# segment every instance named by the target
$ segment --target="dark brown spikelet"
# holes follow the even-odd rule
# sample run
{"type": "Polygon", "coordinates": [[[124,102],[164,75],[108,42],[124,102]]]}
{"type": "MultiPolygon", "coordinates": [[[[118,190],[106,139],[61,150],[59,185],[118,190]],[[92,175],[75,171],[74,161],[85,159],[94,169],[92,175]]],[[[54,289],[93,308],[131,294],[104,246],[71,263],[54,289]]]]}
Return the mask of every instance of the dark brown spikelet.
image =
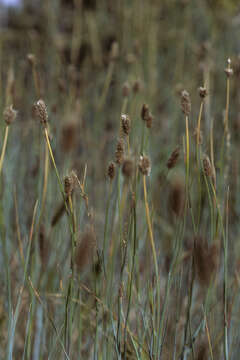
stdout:
{"type": "Polygon", "coordinates": [[[170,169],[174,168],[176,165],[179,158],[180,152],[180,148],[178,147],[171,153],[170,157],[167,162],[167,168],[170,169]]]}
{"type": "Polygon", "coordinates": [[[184,185],[182,181],[177,180],[173,182],[173,183],[170,190],[168,202],[170,210],[178,217],[182,216],[183,214],[185,199],[185,194],[184,185]]]}
{"type": "Polygon", "coordinates": [[[195,240],[194,256],[196,271],[200,284],[207,287],[216,271],[218,262],[218,248],[216,244],[212,244],[211,246],[208,246],[207,241],[205,240],[201,237],[196,237],[195,240]]]}
{"type": "Polygon", "coordinates": [[[83,234],[81,235],[79,240],[77,246],[75,257],[75,263],[77,267],[77,268],[80,272],[88,263],[92,262],[92,258],[95,244],[96,242],[95,235],[94,231],[90,228],[87,228],[83,234]]]}
{"type": "Polygon", "coordinates": [[[67,197],[71,196],[71,195],[73,191],[74,186],[72,177],[68,175],[68,177],[67,175],[64,179],[64,190],[67,197]]]}
{"type": "Polygon", "coordinates": [[[181,93],[181,104],[182,112],[183,112],[185,116],[189,116],[189,115],[191,111],[191,102],[189,93],[185,90],[184,89],[181,93]]]}
{"type": "Polygon", "coordinates": [[[151,164],[150,159],[146,156],[140,156],[139,165],[138,163],[139,170],[143,175],[147,176],[148,175],[149,177],[151,170],[151,164]]]}
{"type": "Polygon", "coordinates": [[[209,158],[206,154],[203,159],[203,168],[204,172],[207,177],[211,177],[213,176],[213,172],[211,163],[209,158]]]}
{"type": "Polygon", "coordinates": [[[76,186],[78,182],[78,179],[76,173],[74,171],[70,171],[72,172],[67,176],[64,179],[64,190],[67,197],[71,196],[72,193],[76,186]]]}
{"type": "Polygon", "coordinates": [[[45,102],[41,99],[40,98],[33,106],[33,111],[35,116],[40,120],[42,124],[46,125],[48,120],[48,115],[47,108],[45,102]]]}
{"type": "Polygon", "coordinates": [[[58,207],[53,216],[51,222],[51,226],[54,227],[58,222],[61,218],[65,212],[66,209],[65,204],[63,201],[59,207],[58,207]]]}
{"type": "Polygon", "coordinates": [[[121,165],[123,161],[124,155],[124,144],[122,139],[119,139],[117,145],[115,153],[115,160],[118,165],[121,165]]]}
{"type": "Polygon", "coordinates": [[[122,166],[122,173],[126,178],[130,178],[132,176],[134,169],[134,164],[132,160],[133,159],[127,158],[125,159],[124,160],[122,166]]]}
{"type": "Polygon", "coordinates": [[[208,95],[207,89],[204,87],[199,87],[199,90],[198,88],[200,98],[203,99],[208,95]]]}
{"type": "Polygon", "coordinates": [[[13,105],[10,105],[8,108],[7,106],[3,112],[3,118],[7,125],[9,125],[13,122],[15,121],[17,115],[17,111],[13,109],[13,105]]]}
{"type": "Polygon", "coordinates": [[[130,131],[131,124],[130,117],[128,115],[124,114],[122,114],[121,117],[121,125],[122,133],[125,135],[129,135],[130,131]]]}
{"type": "Polygon", "coordinates": [[[114,179],[115,175],[115,171],[116,171],[114,162],[111,162],[108,167],[108,169],[107,173],[110,180],[111,181],[114,179]]]}
{"type": "Polygon", "coordinates": [[[141,117],[143,121],[146,121],[149,115],[149,106],[147,104],[143,104],[141,111],[141,117]]]}

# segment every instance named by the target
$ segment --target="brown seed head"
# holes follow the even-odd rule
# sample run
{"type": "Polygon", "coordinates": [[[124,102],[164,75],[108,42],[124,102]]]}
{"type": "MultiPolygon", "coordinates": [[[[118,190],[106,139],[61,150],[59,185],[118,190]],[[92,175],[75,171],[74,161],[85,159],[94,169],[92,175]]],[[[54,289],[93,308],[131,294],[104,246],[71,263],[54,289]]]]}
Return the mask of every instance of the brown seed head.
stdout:
{"type": "Polygon", "coordinates": [[[147,104],[143,104],[141,111],[141,117],[143,121],[146,121],[149,115],[149,106],[147,104]]]}
{"type": "Polygon", "coordinates": [[[204,99],[208,94],[207,89],[204,87],[199,87],[199,90],[198,88],[200,98],[204,99]]]}
{"type": "Polygon", "coordinates": [[[146,156],[140,156],[139,165],[138,163],[139,169],[139,170],[142,174],[146,176],[147,174],[149,177],[151,170],[151,166],[150,159],[146,156]]]}
{"type": "Polygon", "coordinates": [[[130,178],[132,176],[134,169],[134,164],[132,160],[133,159],[127,158],[125,159],[124,160],[122,166],[122,173],[126,178],[130,178]]]}
{"type": "Polygon", "coordinates": [[[128,115],[124,114],[122,114],[121,117],[121,125],[123,134],[128,135],[129,135],[130,131],[131,124],[130,117],[128,115]]]}
{"type": "Polygon", "coordinates": [[[231,67],[231,59],[228,59],[228,67],[224,70],[226,75],[227,75],[228,78],[234,75],[232,74],[234,73],[232,68],[231,67]]]}
{"type": "Polygon", "coordinates": [[[114,178],[115,176],[115,166],[114,162],[111,162],[108,167],[108,172],[107,170],[108,176],[111,182],[114,178]]]}
{"type": "Polygon", "coordinates": [[[115,162],[119,165],[122,164],[123,160],[124,152],[124,144],[122,139],[119,139],[117,145],[115,153],[115,160],[116,158],[115,162]]]}
{"type": "Polygon", "coordinates": [[[167,168],[170,169],[174,168],[175,167],[177,162],[179,158],[180,152],[180,148],[178,147],[171,153],[170,157],[167,162],[167,168]]]}
{"type": "Polygon", "coordinates": [[[96,243],[96,239],[94,231],[90,228],[87,228],[78,241],[75,257],[75,263],[79,271],[80,271],[90,262],[93,255],[93,253],[94,247],[96,243]]]}
{"type": "Polygon", "coordinates": [[[36,56],[33,54],[28,54],[27,57],[27,59],[31,66],[35,66],[36,64],[36,56]]]}
{"type": "Polygon", "coordinates": [[[146,124],[147,128],[151,128],[152,126],[153,119],[153,115],[151,113],[150,111],[146,120],[146,124]]]}
{"type": "Polygon", "coordinates": [[[189,93],[185,90],[184,89],[181,93],[181,103],[182,113],[183,111],[184,115],[189,116],[189,115],[191,111],[191,101],[189,93]]]}
{"type": "Polygon", "coordinates": [[[67,176],[64,179],[64,190],[67,197],[71,196],[71,195],[73,191],[76,187],[78,183],[78,178],[75,172],[74,171],[70,171],[72,172],[67,176]]]}
{"type": "Polygon", "coordinates": [[[209,158],[206,154],[203,159],[203,168],[204,172],[207,177],[211,177],[213,174],[212,166],[209,158]]]}
{"type": "Polygon", "coordinates": [[[134,81],[132,88],[132,89],[135,94],[137,93],[141,90],[142,86],[142,84],[140,80],[135,80],[137,81],[134,81]]]}
{"type": "Polygon", "coordinates": [[[5,122],[6,122],[7,125],[10,125],[15,120],[17,115],[17,111],[13,109],[13,105],[8,106],[10,107],[6,107],[3,113],[3,117],[5,122]]]}
{"type": "Polygon", "coordinates": [[[130,94],[131,89],[129,83],[127,82],[126,81],[123,85],[122,89],[122,93],[123,97],[128,97],[130,94]]]}
{"type": "Polygon", "coordinates": [[[38,117],[41,122],[45,125],[47,124],[48,118],[47,108],[45,102],[41,99],[34,104],[33,109],[35,116],[38,117]]]}

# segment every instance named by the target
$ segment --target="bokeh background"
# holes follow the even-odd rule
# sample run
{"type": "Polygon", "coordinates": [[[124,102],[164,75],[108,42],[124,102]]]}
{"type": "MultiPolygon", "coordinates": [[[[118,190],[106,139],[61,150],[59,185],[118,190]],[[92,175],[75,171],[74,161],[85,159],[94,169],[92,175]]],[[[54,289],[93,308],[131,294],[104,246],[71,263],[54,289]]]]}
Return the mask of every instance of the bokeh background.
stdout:
{"type": "MultiPolygon", "coordinates": [[[[149,184],[149,198],[159,259],[159,265],[164,279],[162,289],[163,293],[176,222],[169,205],[172,187],[177,182],[184,181],[184,148],[185,122],[180,106],[180,93],[185,88],[191,96],[192,109],[189,121],[191,147],[194,155],[194,130],[196,126],[200,103],[198,86],[206,86],[208,93],[204,106],[202,123],[203,151],[210,154],[210,131],[213,126],[215,166],[217,177],[217,189],[222,210],[228,185],[230,189],[229,222],[229,271],[231,292],[229,300],[233,314],[229,337],[232,359],[238,359],[240,339],[239,331],[234,326],[239,324],[239,312],[237,308],[239,284],[238,271],[240,257],[239,248],[239,185],[240,75],[240,8],[238,0],[120,0],[97,0],[5,1],[0,2],[0,114],[10,103],[18,112],[16,121],[11,125],[1,179],[0,208],[1,242],[0,311],[1,334],[0,339],[0,358],[6,359],[9,337],[9,320],[11,309],[15,308],[23,275],[18,247],[20,237],[25,250],[36,199],[41,205],[44,176],[45,143],[41,123],[33,116],[32,104],[40,98],[44,99],[48,109],[50,138],[57,166],[62,180],[73,168],[82,180],[87,164],[86,186],[85,190],[88,197],[88,210],[81,194],[76,193],[76,209],[81,233],[89,222],[93,224],[99,252],[102,246],[109,185],[107,170],[109,162],[115,159],[115,150],[119,132],[120,116],[123,110],[131,117],[132,127],[130,135],[131,153],[135,162],[139,159],[142,130],[141,107],[146,102],[153,113],[153,123],[147,134],[144,151],[151,159],[151,174],[149,184]],[[224,115],[226,100],[226,69],[228,57],[234,72],[230,88],[229,129],[231,136],[231,150],[227,160],[228,169],[226,176],[221,176],[220,167],[224,115]],[[166,163],[171,153],[178,145],[182,150],[179,165],[166,178],[166,163]]],[[[43,227],[34,234],[36,244],[44,238],[45,242],[35,256],[31,277],[60,328],[64,307],[57,298],[48,298],[46,294],[61,293],[61,284],[68,280],[69,272],[69,231],[66,217],[62,218],[56,227],[52,226],[53,218],[62,201],[55,173],[50,167],[43,227]],[[47,262],[42,260],[47,252],[47,262]]],[[[43,310],[30,290],[25,290],[14,342],[13,358],[21,359],[25,347],[27,359],[46,359],[51,348],[51,358],[63,358],[61,351],[54,348],[57,336],[49,334],[51,330],[43,310]],[[28,320],[32,325],[31,340],[26,338],[28,320]],[[31,303],[31,321],[28,315],[31,303]]],[[[143,198],[138,205],[139,271],[142,275],[142,294],[138,299],[137,312],[150,302],[146,294],[149,288],[151,261],[146,259],[144,245],[147,232],[143,198]]],[[[212,299],[213,316],[209,321],[216,359],[221,358],[222,348],[217,341],[222,322],[222,305],[216,300],[223,295],[219,289],[212,299]]],[[[85,334],[79,351],[76,329],[71,359],[93,359],[93,334],[86,315],[85,334]]],[[[190,260],[182,266],[182,290],[180,330],[183,325],[187,303],[190,260]]],[[[205,196],[199,236],[208,237],[211,231],[210,214],[205,196]]],[[[111,237],[116,235],[118,217],[113,215],[117,190],[114,190],[110,209],[111,237]]],[[[189,216],[184,237],[184,255],[188,260],[189,243],[193,235],[189,216]]],[[[196,322],[202,316],[197,285],[193,305],[196,322]]],[[[170,360],[173,328],[166,330],[167,349],[163,356],[170,360]]],[[[6,125],[2,119],[0,125],[1,145],[6,125]]],[[[91,308],[95,303],[85,295],[82,300],[91,308]]],[[[83,277],[91,289],[90,269],[83,277]]],[[[100,347],[95,359],[105,359],[100,347]]],[[[131,321],[136,330],[136,315],[132,314],[131,321]]],[[[222,282],[223,270],[220,265],[219,277],[222,282]]],[[[112,292],[118,297],[118,285],[112,292]]],[[[129,350],[129,358],[138,358],[129,350]]],[[[144,337],[143,343],[151,342],[150,338],[144,337]]],[[[116,356],[113,346],[111,358],[116,356]]],[[[152,357],[142,354],[142,359],[152,357]]],[[[196,204],[194,193],[191,200],[196,204]]],[[[116,280],[119,273],[116,265],[116,280]]],[[[171,298],[169,307],[174,306],[171,298]]]]}

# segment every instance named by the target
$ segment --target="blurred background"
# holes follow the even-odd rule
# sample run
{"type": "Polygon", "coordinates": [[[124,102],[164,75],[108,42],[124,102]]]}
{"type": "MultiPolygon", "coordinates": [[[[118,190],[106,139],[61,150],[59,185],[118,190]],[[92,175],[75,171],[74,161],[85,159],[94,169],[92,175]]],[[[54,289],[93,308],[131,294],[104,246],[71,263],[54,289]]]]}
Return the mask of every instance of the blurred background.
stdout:
{"type": "MultiPolygon", "coordinates": [[[[226,100],[226,76],[224,72],[229,57],[234,74],[231,79],[229,121],[231,137],[231,149],[227,181],[219,176],[218,187],[220,197],[224,198],[227,184],[231,187],[230,224],[229,237],[235,242],[239,236],[239,173],[240,93],[239,81],[240,73],[240,6],[238,0],[116,0],[53,0],[49,1],[11,0],[0,0],[0,114],[11,103],[18,113],[16,121],[11,124],[1,180],[1,196],[0,219],[2,241],[6,241],[5,251],[9,260],[12,285],[13,304],[18,289],[20,261],[16,252],[20,228],[23,243],[27,239],[36,200],[41,204],[44,175],[45,145],[42,126],[33,115],[32,106],[40,97],[44,100],[48,108],[50,138],[57,166],[62,180],[73,168],[82,180],[87,164],[86,187],[89,208],[86,212],[80,194],[75,194],[81,231],[91,216],[100,249],[102,243],[108,190],[107,169],[109,162],[115,159],[115,150],[119,133],[120,114],[128,113],[133,124],[130,135],[131,153],[134,159],[139,159],[142,131],[141,109],[144,103],[148,104],[153,116],[152,127],[148,129],[144,151],[151,158],[152,168],[149,195],[151,207],[156,215],[154,225],[157,241],[157,247],[164,252],[159,264],[164,268],[168,259],[174,224],[169,206],[171,184],[184,179],[184,153],[180,163],[165,180],[166,163],[172,151],[178,146],[182,147],[185,128],[184,118],[180,106],[180,94],[184,88],[190,93],[192,109],[189,121],[191,145],[193,143],[200,103],[198,91],[199,86],[206,86],[208,94],[204,104],[202,127],[204,152],[210,153],[210,129],[214,126],[214,149],[216,173],[219,174],[220,149],[224,127],[223,123],[226,100]]],[[[70,238],[66,218],[62,219],[56,228],[52,226],[53,218],[61,202],[61,196],[54,171],[50,166],[44,221],[44,233],[47,239],[49,258],[45,266],[46,276],[39,287],[53,292],[59,290],[59,281],[68,278],[69,264],[65,262],[67,247],[65,241],[70,238]]],[[[5,346],[7,341],[6,295],[7,291],[5,275],[0,280],[4,292],[0,296],[1,311],[0,318],[3,330],[0,340],[0,348],[5,346]]],[[[239,245],[230,248],[231,263],[230,272],[234,279],[235,268],[239,265],[239,245]]],[[[202,219],[202,235],[210,235],[209,211],[204,208],[202,219]]],[[[24,347],[24,337],[19,329],[15,351],[15,359],[19,359],[24,347]]],[[[235,346],[232,359],[238,359],[240,337],[233,335],[231,344],[235,346]]],[[[43,264],[39,259],[34,278],[38,282],[43,264]]],[[[26,310],[22,312],[24,332],[29,304],[26,295],[26,310]]],[[[91,346],[86,340],[83,357],[89,358],[91,346]]],[[[185,241],[186,250],[193,231],[187,227],[185,241]]],[[[1,145],[4,134],[5,123],[0,121],[1,145]]],[[[143,201],[139,207],[139,214],[144,213],[143,201]]],[[[61,317],[60,312],[56,311],[56,319],[61,317]]],[[[143,267],[145,256],[139,260],[143,267]]],[[[139,238],[144,225],[140,224],[139,238]]],[[[40,359],[45,358],[44,348],[40,359]]],[[[111,225],[114,232],[114,216],[111,225]]],[[[4,267],[4,255],[0,261],[4,267]]],[[[29,349],[28,358],[33,358],[29,349]]]]}

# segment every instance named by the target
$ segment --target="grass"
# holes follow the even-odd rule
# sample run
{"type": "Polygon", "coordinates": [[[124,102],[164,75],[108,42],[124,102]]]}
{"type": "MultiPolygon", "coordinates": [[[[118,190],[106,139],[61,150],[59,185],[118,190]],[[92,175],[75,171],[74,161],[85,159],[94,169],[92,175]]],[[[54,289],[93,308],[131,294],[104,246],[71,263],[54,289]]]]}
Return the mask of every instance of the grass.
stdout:
{"type": "Polygon", "coordinates": [[[2,114],[0,152],[0,262],[2,269],[0,280],[0,359],[89,359],[100,360],[123,359],[160,360],[238,359],[240,349],[239,314],[239,266],[240,262],[239,229],[240,202],[239,191],[239,87],[240,61],[238,56],[239,6],[233,1],[169,1],[128,1],[59,1],[42,2],[37,9],[33,4],[16,11],[10,8],[0,33],[0,110],[2,114]]]}

